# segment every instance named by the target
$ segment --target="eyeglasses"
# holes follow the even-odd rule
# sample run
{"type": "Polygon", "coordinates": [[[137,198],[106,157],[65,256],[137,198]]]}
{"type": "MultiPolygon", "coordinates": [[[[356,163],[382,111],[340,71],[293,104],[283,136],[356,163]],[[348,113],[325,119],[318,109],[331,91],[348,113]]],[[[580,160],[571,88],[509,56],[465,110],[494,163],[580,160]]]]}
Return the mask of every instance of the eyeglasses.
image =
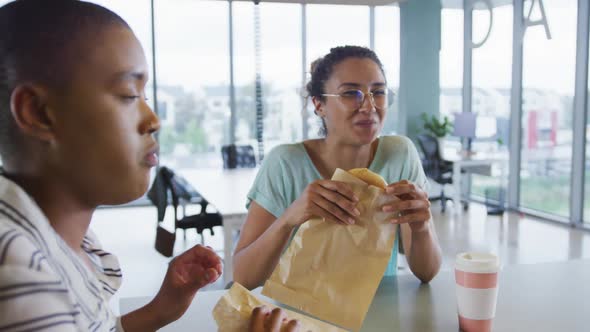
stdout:
{"type": "Polygon", "coordinates": [[[352,109],[356,111],[360,109],[364,103],[367,96],[370,96],[370,101],[372,105],[376,108],[380,109],[384,109],[389,106],[388,101],[389,100],[388,95],[387,89],[378,89],[369,92],[366,94],[360,90],[348,90],[343,92],[339,94],[322,94],[322,96],[329,97],[339,97],[345,105],[352,109]]]}

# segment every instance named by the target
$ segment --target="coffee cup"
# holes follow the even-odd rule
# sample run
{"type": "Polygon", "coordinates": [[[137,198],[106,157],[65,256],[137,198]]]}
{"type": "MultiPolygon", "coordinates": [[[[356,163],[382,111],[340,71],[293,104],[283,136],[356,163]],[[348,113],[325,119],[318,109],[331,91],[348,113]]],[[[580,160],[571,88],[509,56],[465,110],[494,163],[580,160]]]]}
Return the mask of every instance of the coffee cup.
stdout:
{"type": "Polygon", "coordinates": [[[461,330],[465,332],[487,332],[491,331],[493,318],[495,314],[498,290],[498,274],[500,266],[499,259],[496,255],[490,253],[476,252],[467,252],[456,255],[455,268],[456,294],[459,324],[461,330]]]}

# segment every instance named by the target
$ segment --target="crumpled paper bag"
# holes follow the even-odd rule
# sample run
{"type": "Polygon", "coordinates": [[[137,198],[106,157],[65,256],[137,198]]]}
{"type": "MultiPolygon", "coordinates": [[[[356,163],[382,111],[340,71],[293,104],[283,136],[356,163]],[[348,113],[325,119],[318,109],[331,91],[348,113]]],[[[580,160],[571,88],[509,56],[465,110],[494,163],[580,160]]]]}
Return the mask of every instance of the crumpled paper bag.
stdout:
{"type": "Polygon", "coordinates": [[[262,294],[316,317],[354,331],[359,331],[391,256],[396,234],[396,226],[389,222],[394,215],[380,211],[382,206],[398,199],[390,195],[385,195],[383,189],[369,185],[344,170],[337,169],[331,179],[348,183],[359,199],[357,207],[361,213],[356,224],[346,226],[317,218],[311,219],[301,226],[271,276],[264,285],[262,294]]]}
{"type": "MultiPolygon", "coordinates": [[[[264,305],[271,308],[275,308],[276,306],[260,300],[253,295],[245,288],[238,283],[234,283],[230,289],[218,302],[213,310],[213,316],[217,323],[219,332],[243,332],[248,331],[251,314],[253,309],[259,306],[264,305]]],[[[298,319],[301,331],[326,332],[345,332],[342,329],[298,313],[283,309],[289,319],[298,319]]]]}

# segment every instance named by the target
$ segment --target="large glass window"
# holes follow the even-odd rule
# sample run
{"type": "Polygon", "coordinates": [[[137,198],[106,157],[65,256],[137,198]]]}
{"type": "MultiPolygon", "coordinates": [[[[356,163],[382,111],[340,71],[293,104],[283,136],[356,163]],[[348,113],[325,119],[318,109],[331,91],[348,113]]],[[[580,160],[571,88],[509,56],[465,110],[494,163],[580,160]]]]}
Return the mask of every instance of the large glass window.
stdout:
{"type": "Polygon", "coordinates": [[[159,136],[161,151],[161,164],[180,170],[185,174],[191,170],[208,167],[222,167],[220,148],[229,141],[229,122],[230,117],[229,88],[228,3],[218,1],[164,0],[155,2],[156,52],[158,83],[158,108],[161,121],[161,129],[159,136]]]}
{"type": "Polygon", "coordinates": [[[301,102],[302,76],[302,44],[301,4],[283,4],[261,3],[261,41],[262,77],[265,83],[263,93],[266,102],[265,131],[265,149],[269,149],[280,143],[291,143],[302,140],[302,123],[301,112],[303,107],[301,102]]]}
{"type": "Polygon", "coordinates": [[[447,116],[452,119],[454,113],[462,112],[462,95],[463,73],[463,57],[464,35],[464,18],[463,9],[443,8],[441,15],[441,44],[439,69],[440,81],[440,116],[447,116]]]}
{"type": "Polygon", "coordinates": [[[399,80],[400,74],[399,70],[400,62],[400,29],[399,6],[380,6],[375,8],[375,51],[383,64],[389,88],[394,94],[394,100],[388,111],[382,132],[386,135],[396,133],[398,126],[399,105],[397,95],[399,88],[399,80]]]}
{"type": "MultiPolygon", "coordinates": [[[[484,44],[472,50],[472,110],[476,115],[476,137],[472,146],[473,150],[482,157],[508,160],[508,145],[512,63],[513,5],[504,5],[493,9],[493,24],[488,38],[484,44]]],[[[499,188],[504,186],[503,179],[498,179],[497,175],[501,174],[499,167],[507,167],[507,163],[494,165],[493,177],[474,174],[472,178],[472,194],[483,195],[488,189],[488,195],[496,198],[500,197],[499,188]]],[[[473,39],[476,43],[481,41],[485,38],[490,24],[488,10],[483,10],[476,8],[473,12],[473,39]]],[[[508,174],[507,169],[503,175],[508,174]]]]}
{"type": "MultiPolygon", "coordinates": [[[[575,78],[577,0],[545,0],[544,3],[551,39],[547,38],[545,28],[539,25],[528,28],[524,36],[523,63],[523,116],[522,121],[523,127],[521,153],[521,170],[520,203],[522,207],[534,209],[547,213],[563,216],[569,216],[571,160],[572,152],[572,137],[573,102],[575,78]]],[[[540,11],[536,2],[531,19],[540,18],[540,11]]],[[[526,1],[524,13],[527,13],[532,1],[526,1]]]]}
{"type": "MultiPolygon", "coordinates": [[[[440,95],[440,118],[448,117],[450,121],[453,121],[454,114],[462,112],[463,60],[464,34],[464,14],[463,9],[449,8],[443,8],[441,15],[441,47],[439,61],[440,95]]],[[[459,150],[461,145],[459,139],[449,135],[445,141],[443,155],[449,158],[448,153],[459,150]]]]}
{"type": "Polygon", "coordinates": [[[290,143],[301,140],[301,99],[300,94],[302,69],[301,64],[301,4],[283,4],[263,3],[256,7],[253,3],[243,2],[234,2],[234,72],[236,91],[236,112],[237,116],[236,141],[240,144],[250,144],[256,147],[257,128],[256,123],[256,29],[255,8],[259,10],[259,61],[262,86],[263,126],[264,151],[268,152],[271,148],[281,143],[290,143]]]}
{"type": "MultiPolygon", "coordinates": [[[[233,32],[234,54],[234,79],[236,98],[236,117],[237,119],[235,136],[238,144],[250,144],[257,149],[256,136],[256,74],[255,43],[254,36],[255,32],[254,11],[255,5],[251,2],[233,2],[233,20],[234,28],[233,32]]],[[[263,109],[266,109],[266,103],[263,103],[263,109]]]]}
{"type": "MultiPolygon", "coordinates": [[[[329,52],[332,47],[348,45],[369,46],[369,8],[365,6],[341,5],[307,5],[307,66],[306,71],[309,72],[310,65],[313,61],[329,52]],[[326,18],[330,18],[328,23],[326,18]]],[[[314,115],[311,102],[307,102],[308,114],[309,137],[317,137],[321,123],[318,117],[314,115]]]]}

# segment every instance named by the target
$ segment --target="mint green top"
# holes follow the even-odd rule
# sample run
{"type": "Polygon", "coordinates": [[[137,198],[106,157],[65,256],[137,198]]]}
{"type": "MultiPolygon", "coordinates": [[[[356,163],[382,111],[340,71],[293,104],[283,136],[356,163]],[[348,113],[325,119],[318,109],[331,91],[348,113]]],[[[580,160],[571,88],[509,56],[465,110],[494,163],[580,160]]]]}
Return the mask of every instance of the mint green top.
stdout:
{"type": "MultiPolygon", "coordinates": [[[[302,193],[308,184],[322,178],[309,156],[302,142],[301,143],[278,145],[265,158],[257,175],[253,185],[248,194],[247,209],[253,200],[276,217],[280,217],[283,213],[302,193]]],[[[389,183],[394,183],[405,179],[411,181],[425,190],[427,185],[427,180],[422,167],[418,153],[413,143],[405,136],[381,136],[379,141],[377,149],[369,170],[380,175],[389,183]]],[[[395,275],[397,268],[398,240],[401,232],[397,231],[391,257],[385,275],[395,275]]]]}

